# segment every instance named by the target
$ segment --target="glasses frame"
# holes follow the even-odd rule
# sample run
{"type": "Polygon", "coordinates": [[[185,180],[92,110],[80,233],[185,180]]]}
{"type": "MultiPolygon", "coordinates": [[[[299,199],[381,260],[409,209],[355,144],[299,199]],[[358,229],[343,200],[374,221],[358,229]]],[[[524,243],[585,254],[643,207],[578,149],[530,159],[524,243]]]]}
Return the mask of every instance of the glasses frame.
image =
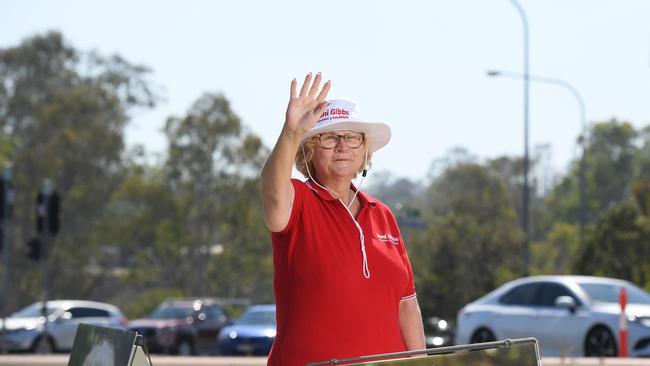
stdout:
{"type": "Polygon", "coordinates": [[[349,143],[347,137],[354,135],[351,133],[345,135],[341,135],[333,132],[325,132],[315,136],[317,139],[321,148],[329,150],[337,148],[340,144],[342,139],[345,140],[346,146],[351,149],[357,149],[361,147],[365,142],[365,133],[361,132],[353,132],[361,135],[361,142],[358,146],[352,147],[349,143]],[[332,147],[324,147],[321,137],[325,135],[332,135],[337,136],[338,139],[336,144],[332,147]]]}

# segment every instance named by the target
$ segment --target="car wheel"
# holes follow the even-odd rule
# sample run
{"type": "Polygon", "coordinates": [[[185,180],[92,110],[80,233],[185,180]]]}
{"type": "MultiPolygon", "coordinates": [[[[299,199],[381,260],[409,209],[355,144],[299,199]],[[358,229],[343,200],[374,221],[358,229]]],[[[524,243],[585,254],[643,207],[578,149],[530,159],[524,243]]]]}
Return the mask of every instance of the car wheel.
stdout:
{"type": "Polygon", "coordinates": [[[597,326],[590,331],[586,337],[584,351],[586,357],[617,357],[617,346],[615,338],[610,330],[603,326],[597,326]]]}
{"type": "Polygon", "coordinates": [[[494,336],[493,332],[486,328],[480,328],[474,332],[471,338],[470,343],[481,343],[495,341],[496,339],[495,334],[494,336]]]}
{"type": "Polygon", "coordinates": [[[181,340],[178,346],[177,351],[178,355],[183,356],[190,356],[194,354],[193,345],[190,339],[184,339],[182,340],[181,340]]]}
{"type": "Polygon", "coordinates": [[[55,349],[52,339],[49,337],[43,338],[39,335],[32,344],[31,351],[37,354],[45,354],[54,353],[55,349]]]}

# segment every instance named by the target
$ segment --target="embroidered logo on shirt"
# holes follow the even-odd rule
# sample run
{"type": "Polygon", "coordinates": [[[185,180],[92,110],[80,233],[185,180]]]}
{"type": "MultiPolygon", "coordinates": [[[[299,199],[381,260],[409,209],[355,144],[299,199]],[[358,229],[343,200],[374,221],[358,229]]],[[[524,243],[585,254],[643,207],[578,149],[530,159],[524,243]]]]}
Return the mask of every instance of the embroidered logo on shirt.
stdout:
{"type": "Polygon", "coordinates": [[[382,234],[376,233],[376,235],[377,239],[383,242],[390,243],[396,245],[399,243],[399,238],[397,237],[392,236],[391,234],[386,234],[388,233],[382,234]]]}

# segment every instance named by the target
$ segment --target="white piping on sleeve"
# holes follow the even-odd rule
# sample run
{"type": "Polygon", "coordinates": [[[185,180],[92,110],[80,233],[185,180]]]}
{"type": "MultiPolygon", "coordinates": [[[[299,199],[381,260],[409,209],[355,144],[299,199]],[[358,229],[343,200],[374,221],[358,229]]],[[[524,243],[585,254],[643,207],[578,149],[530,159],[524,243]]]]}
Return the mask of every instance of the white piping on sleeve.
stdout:
{"type": "Polygon", "coordinates": [[[401,298],[400,301],[409,300],[417,297],[417,294],[415,293],[411,294],[413,295],[409,295],[401,298]]]}

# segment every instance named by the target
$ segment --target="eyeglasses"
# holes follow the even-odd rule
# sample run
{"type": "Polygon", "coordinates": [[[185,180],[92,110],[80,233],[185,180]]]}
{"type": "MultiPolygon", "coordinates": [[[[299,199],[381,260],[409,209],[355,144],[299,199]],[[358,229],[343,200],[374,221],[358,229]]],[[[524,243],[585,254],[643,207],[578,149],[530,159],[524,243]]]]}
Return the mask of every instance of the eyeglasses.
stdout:
{"type": "Polygon", "coordinates": [[[341,139],[344,139],[346,144],[350,148],[355,149],[359,147],[363,144],[364,140],[364,133],[349,133],[345,135],[339,135],[332,132],[327,132],[329,133],[319,134],[318,136],[321,147],[328,149],[333,149],[339,145],[341,139]]]}

